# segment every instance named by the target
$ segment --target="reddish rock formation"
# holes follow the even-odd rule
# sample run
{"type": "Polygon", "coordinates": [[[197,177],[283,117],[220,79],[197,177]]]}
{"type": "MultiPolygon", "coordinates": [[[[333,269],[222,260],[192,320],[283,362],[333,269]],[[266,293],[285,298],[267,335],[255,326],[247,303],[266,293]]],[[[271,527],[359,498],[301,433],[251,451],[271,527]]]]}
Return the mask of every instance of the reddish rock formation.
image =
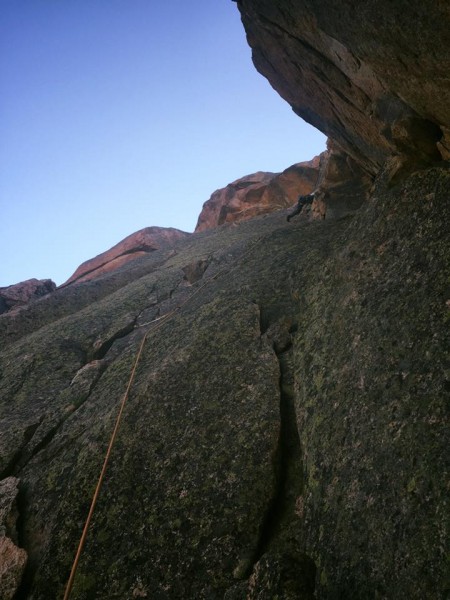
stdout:
{"type": "Polygon", "coordinates": [[[8,477],[0,482],[0,597],[3,600],[11,600],[14,596],[20,583],[27,560],[27,555],[26,551],[16,545],[17,541],[16,522],[18,517],[18,513],[16,505],[16,499],[18,492],[18,485],[19,481],[14,477],[8,477]]]}
{"type": "Polygon", "coordinates": [[[64,286],[74,282],[88,281],[104,273],[110,272],[118,268],[128,262],[155,250],[172,245],[173,243],[190,235],[190,234],[173,228],[147,227],[132,234],[121,241],[110,249],[83,263],[79,266],[71,277],[63,284],[64,286]]]}
{"type": "Polygon", "coordinates": [[[56,285],[51,279],[38,280],[34,278],[6,287],[0,288],[0,314],[4,313],[13,308],[22,306],[33,300],[46,295],[52,292],[56,289],[56,285]]]}
{"type": "Polygon", "coordinates": [[[387,158],[398,155],[417,164],[450,158],[450,95],[448,74],[450,70],[450,3],[441,1],[429,2],[414,0],[387,3],[381,0],[359,3],[344,0],[338,3],[332,0],[303,0],[297,1],[237,0],[256,68],[301,117],[325,133],[368,172],[374,175],[387,158]]]}
{"type": "Polygon", "coordinates": [[[308,194],[314,190],[318,181],[321,156],[316,157],[310,161],[294,164],[281,173],[274,173],[260,172],[241,178],[214,192],[209,200],[204,203],[195,231],[201,231],[213,228],[223,224],[246,220],[259,215],[266,214],[278,209],[288,207],[295,203],[299,194],[308,194]]]}

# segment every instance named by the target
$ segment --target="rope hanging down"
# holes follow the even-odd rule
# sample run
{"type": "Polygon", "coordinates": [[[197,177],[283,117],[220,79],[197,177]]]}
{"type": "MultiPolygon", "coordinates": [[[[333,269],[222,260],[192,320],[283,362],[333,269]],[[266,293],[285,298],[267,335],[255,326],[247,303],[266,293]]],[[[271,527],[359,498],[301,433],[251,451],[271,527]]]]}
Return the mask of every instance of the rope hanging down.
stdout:
{"type": "Polygon", "coordinates": [[[64,600],[69,599],[73,585],[78,565],[85,542],[94,511],[103,481],[111,453],[121,421],[122,416],[135,375],[136,371],[148,333],[147,331],[142,340],[136,359],[134,363],[129,381],[119,409],[115,424],[106,453],[101,472],[95,489],[90,508],[82,533],[65,592],[64,596],[64,600]]]}
{"type": "MultiPolygon", "coordinates": [[[[72,590],[78,566],[85,543],[106,471],[114,444],[120,425],[122,417],[129,395],[146,341],[149,334],[152,333],[173,317],[173,315],[194,298],[204,287],[224,273],[231,273],[232,267],[228,266],[216,273],[194,291],[187,299],[165,315],[145,324],[145,326],[156,323],[154,327],[148,330],[143,337],[135,360],[133,364],[126,390],[122,399],[108,446],[101,471],[95,488],[90,507],[72,566],[69,578],[67,583],[63,600],[69,600],[72,590]]],[[[248,255],[261,240],[261,235],[252,245],[239,259],[242,260],[248,255]]]]}

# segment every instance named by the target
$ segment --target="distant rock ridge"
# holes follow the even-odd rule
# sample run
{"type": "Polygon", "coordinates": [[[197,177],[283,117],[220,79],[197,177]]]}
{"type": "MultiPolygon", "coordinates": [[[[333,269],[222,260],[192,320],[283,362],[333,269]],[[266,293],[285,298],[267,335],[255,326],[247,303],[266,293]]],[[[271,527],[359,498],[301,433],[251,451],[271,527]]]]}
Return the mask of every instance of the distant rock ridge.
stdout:
{"type": "MultiPolygon", "coordinates": [[[[325,152],[311,160],[294,164],[280,173],[266,172],[259,172],[242,177],[215,191],[203,205],[195,230],[199,232],[214,228],[224,224],[237,223],[293,205],[299,195],[311,193],[316,187],[319,177],[319,172],[326,165],[329,152],[325,152]]],[[[76,283],[86,282],[118,269],[127,263],[156,250],[166,248],[193,234],[173,228],[150,226],[142,229],[128,236],[108,250],[82,263],[61,287],[76,283]]],[[[50,280],[31,279],[0,289],[0,314],[18,305],[25,305],[31,300],[55,290],[57,286],[50,280]]]]}
{"type": "MultiPolygon", "coordinates": [[[[195,232],[200,232],[225,224],[240,222],[290,206],[295,203],[299,194],[307,194],[314,190],[319,178],[319,171],[325,162],[326,152],[310,160],[292,165],[280,173],[259,172],[242,177],[213,193],[209,200],[205,202],[199,216],[195,232]]],[[[129,262],[155,250],[167,247],[191,234],[172,228],[148,227],[132,234],[108,250],[81,264],[63,286],[88,281],[117,269],[129,262]]]]}
{"type": "Polygon", "coordinates": [[[311,161],[294,164],[281,173],[260,172],[240,178],[229,184],[224,188],[216,190],[204,204],[195,229],[196,232],[216,227],[224,224],[242,221],[258,216],[272,212],[277,209],[286,208],[294,204],[299,194],[310,194],[315,188],[318,181],[320,164],[322,155],[314,157],[311,161]]]}
{"type": "Polygon", "coordinates": [[[40,280],[33,278],[28,280],[5,287],[0,287],[0,314],[4,313],[15,308],[26,305],[30,301],[35,300],[52,292],[56,289],[56,284],[50,279],[46,279],[40,280]]]}
{"type": "Polygon", "coordinates": [[[190,234],[174,228],[165,228],[155,226],[144,228],[128,236],[110,249],[83,263],[79,266],[71,277],[63,284],[64,286],[74,282],[81,282],[90,280],[101,275],[112,271],[120,267],[126,263],[156,250],[172,245],[174,242],[189,236],[190,234]]]}

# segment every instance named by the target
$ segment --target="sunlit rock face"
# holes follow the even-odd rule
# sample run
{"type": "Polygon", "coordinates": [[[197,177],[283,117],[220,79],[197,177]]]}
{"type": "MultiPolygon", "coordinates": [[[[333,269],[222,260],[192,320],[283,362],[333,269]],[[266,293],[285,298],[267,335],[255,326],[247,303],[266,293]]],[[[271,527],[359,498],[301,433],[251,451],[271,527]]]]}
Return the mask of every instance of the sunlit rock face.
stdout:
{"type": "Polygon", "coordinates": [[[208,201],[204,203],[203,207],[197,222],[196,231],[201,231],[222,225],[242,221],[277,210],[288,207],[294,204],[300,194],[310,194],[317,185],[319,177],[319,168],[325,157],[325,153],[309,161],[292,165],[281,173],[274,173],[260,172],[241,178],[214,192],[208,201]]]}
{"type": "Polygon", "coordinates": [[[34,278],[9,286],[0,288],[0,314],[8,311],[14,308],[24,306],[30,301],[35,300],[52,292],[56,289],[56,284],[49,279],[39,280],[34,278]]]}
{"type": "Polygon", "coordinates": [[[176,241],[188,236],[189,234],[173,228],[147,227],[130,235],[110,249],[93,258],[86,261],[80,265],[64,285],[77,281],[87,281],[109,272],[117,269],[128,262],[161,248],[168,247],[176,241]]]}
{"type": "Polygon", "coordinates": [[[449,158],[450,140],[450,110],[448,74],[450,70],[450,3],[414,0],[362,2],[325,0],[302,0],[295,2],[288,0],[238,0],[238,5],[256,67],[301,117],[325,133],[368,172],[374,175],[387,158],[397,155],[415,163],[428,163],[449,158]]]}

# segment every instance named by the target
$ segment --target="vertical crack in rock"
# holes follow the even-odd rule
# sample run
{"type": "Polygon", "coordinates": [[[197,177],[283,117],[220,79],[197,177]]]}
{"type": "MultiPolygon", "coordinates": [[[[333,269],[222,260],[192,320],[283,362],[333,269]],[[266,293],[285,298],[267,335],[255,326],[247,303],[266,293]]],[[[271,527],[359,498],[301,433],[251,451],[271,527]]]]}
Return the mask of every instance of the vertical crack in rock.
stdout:
{"type": "Polygon", "coordinates": [[[302,453],[295,412],[292,361],[292,345],[291,334],[296,327],[282,320],[270,325],[270,318],[266,312],[260,309],[260,322],[262,335],[272,347],[279,364],[279,385],[280,429],[277,449],[275,454],[274,463],[276,484],[274,493],[261,526],[259,539],[252,568],[261,558],[268,551],[276,548],[285,537],[294,537],[298,539],[300,523],[299,517],[296,511],[296,503],[302,492],[303,486],[302,453]]]}
{"type": "Polygon", "coordinates": [[[24,549],[24,551],[28,550],[29,555],[15,594],[11,600],[27,600],[32,597],[32,590],[35,576],[38,565],[37,561],[30,554],[30,540],[27,540],[26,529],[26,518],[29,507],[29,500],[27,496],[27,488],[20,484],[18,494],[16,500],[18,511],[18,516],[16,526],[19,546],[24,549]]]}
{"type": "Polygon", "coordinates": [[[30,425],[24,430],[22,443],[13,456],[8,464],[3,470],[0,474],[0,480],[2,480],[13,475],[22,457],[23,452],[27,445],[33,437],[35,433],[42,421],[42,417],[38,422],[30,425]]]}
{"type": "MultiPolygon", "coordinates": [[[[18,512],[18,516],[16,522],[17,540],[19,547],[24,549],[25,552],[26,545],[24,528],[25,522],[25,515],[28,507],[27,504],[25,490],[23,489],[23,485],[20,485],[16,499],[16,504],[18,512]]],[[[29,574],[34,573],[34,569],[30,560],[27,560],[22,573],[22,576],[17,586],[16,592],[13,597],[13,600],[25,600],[30,597],[31,592],[32,576],[29,574]]]]}
{"type": "Polygon", "coordinates": [[[280,319],[280,311],[270,307],[260,311],[260,327],[262,340],[272,348],[278,362],[279,370],[279,406],[280,422],[278,443],[274,457],[274,467],[275,483],[272,496],[261,524],[259,538],[252,562],[245,574],[246,582],[241,582],[229,590],[225,598],[245,597],[249,600],[260,598],[302,598],[306,600],[313,600],[315,587],[316,567],[313,560],[303,552],[301,505],[301,497],[303,490],[303,476],[301,444],[297,426],[294,391],[292,336],[298,327],[288,315],[289,307],[285,306],[280,319]]]}

